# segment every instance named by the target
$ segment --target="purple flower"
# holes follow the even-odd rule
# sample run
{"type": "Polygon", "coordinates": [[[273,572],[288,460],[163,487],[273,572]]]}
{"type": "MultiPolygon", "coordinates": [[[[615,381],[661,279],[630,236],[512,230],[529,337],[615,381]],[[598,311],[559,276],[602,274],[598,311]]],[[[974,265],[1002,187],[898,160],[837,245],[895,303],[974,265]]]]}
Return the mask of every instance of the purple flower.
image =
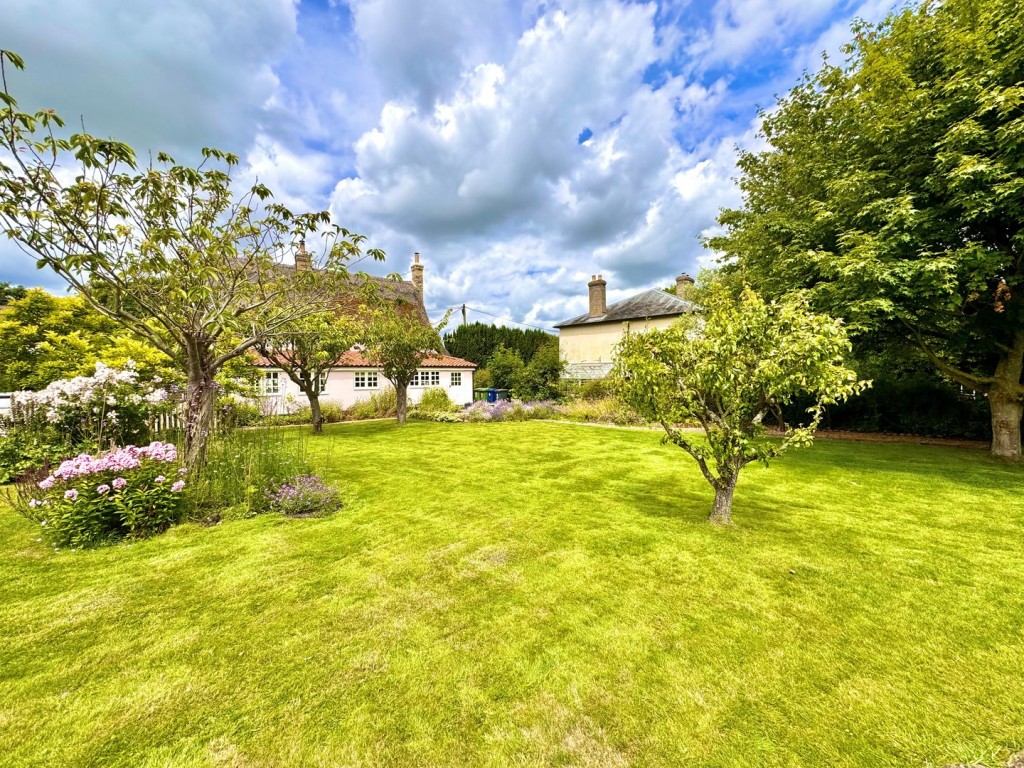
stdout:
{"type": "Polygon", "coordinates": [[[182,491],[185,485],[184,480],[179,480],[173,483],[171,487],[171,491],[176,493],[182,491]]]}
{"type": "Polygon", "coordinates": [[[180,467],[177,473],[180,476],[184,476],[187,472],[187,468],[185,467],[180,467]]]}
{"type": "Polygon", "coordinates": [[[127,485],[127,481],[122,477],[118,477],[113,480],[112,484],[114,489],[118,490],[122,489],[127,485]]]}
{"type": "Polygon", "coordinates": [[[104,495],[110,491],[110,486],[106,484],[101,484],[96,488],[97,494],[104,495]]]}
{"type": "Polygon", "coordinates": [[[55,482],[55,478],[51,475],[38,483],[38,487],[45,490],[48,490],[54,486],[55,482]]]}
{"type": "Polygon", "coordinates": [[[39,506],[43,503],[39,501],[35,499],[31,499],[29,503],[29,507],[34,508],[39,506]]]}
{"type": "Polygon", "coordinates": [[[158,475],[155,479],[154,477],[154,482],[158,484],[162,483],[167,479],[162,475],[158,475]]]}
{"type": "Polygon", "coordinates": [[[66,491],[64,495],[64,498],[69,500],[73,502],[77,499],[79,494],[77,490],[72,488],[66,491]]]}

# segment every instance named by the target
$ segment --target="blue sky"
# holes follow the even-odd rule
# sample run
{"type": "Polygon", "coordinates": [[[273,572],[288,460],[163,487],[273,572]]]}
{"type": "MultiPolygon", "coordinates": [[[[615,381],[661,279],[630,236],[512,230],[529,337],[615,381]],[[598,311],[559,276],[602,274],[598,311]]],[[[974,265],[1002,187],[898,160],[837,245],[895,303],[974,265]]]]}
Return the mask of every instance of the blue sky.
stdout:
{"type": "MultiPolygon", "coordinates": [[[[168,150],[180,160],[195,157],[202,146],[218,146],[243,157],[242,180],[260,179],[293,208],[331,210],[337,223],[361,233],[389,255],[383,270],[407,273],[413,250],[421,252],[426,266],[426,302],[433,317],[462,302],[497,317],[544,327],[585,311],[588,276],[603,273],[611,302],[651,286],[668,285],[679,271],[695,273],[711,259],[697,239],[714,228],[718,209],[740,202],[734,182],[736,147],[757,148],[757,108],[770,106],[807,69],[817,68],[823,51],[837,57],[854,18],[878,21],[895,6],[890,0],[747,0],[627,2],[620,0],[320,0],[296,3],[286,0],[134,0],[7,0],[0,8],[0,46],[22,54],[29,69],[13,78],[12,89],[24,107],[53,107],[71,123],[131,143],[139,150],[168,150]]],[[[0,242],[0,279],[62,291],[63,285],[6,242],[0,242]]]]}

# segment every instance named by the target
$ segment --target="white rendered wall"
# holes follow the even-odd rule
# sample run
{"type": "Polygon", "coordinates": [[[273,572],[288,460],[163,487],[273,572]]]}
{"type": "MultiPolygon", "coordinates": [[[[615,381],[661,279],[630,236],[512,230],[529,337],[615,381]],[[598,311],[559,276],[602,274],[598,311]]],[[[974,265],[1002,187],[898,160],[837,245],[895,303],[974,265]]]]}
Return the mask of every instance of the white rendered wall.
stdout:
{"type": "MultiPolygon", "coordinates": [[[[372,369],[360,368],[356,369],[333,369],[329,372],[325,388],[320,397],[321,403],[336,403],[347,409],[358,402],[367,400],[384,389],[392,386],[391,382],[378,372],[376,388],[355,388],[355,376],[357,372],[364,373],[372,372],[372,369]]],[[[282,371],[278,371],[279,390],[277,394],[258,395],[257,403],[266,414],[290,413],[309,404],[301,389],[282,371]]],[[[439,387],[445,390],[456,405],[463,405],[472,402],[473,370],[452,371],[447,369],[435,369],[425,368],[424,371],[437,370],[440,375],[439,387]],[[452,385],[452,373],[461,373],[461,385],[452,385]]],[[[408,392],[410,404],[418,402],[427,387],[410,386],[408,392]]],[[[274,369],[260,369],[264,372],[274,369]]]]}

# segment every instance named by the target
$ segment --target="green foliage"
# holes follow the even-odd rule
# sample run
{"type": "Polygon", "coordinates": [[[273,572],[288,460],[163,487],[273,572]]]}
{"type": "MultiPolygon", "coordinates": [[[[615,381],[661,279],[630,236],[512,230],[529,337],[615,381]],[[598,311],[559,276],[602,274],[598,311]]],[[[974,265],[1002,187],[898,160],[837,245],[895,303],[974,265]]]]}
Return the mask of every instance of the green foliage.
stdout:
{"type": "Polygon", "coordinates": [[[994,0],[948,0],[903,10],[876,27],[859,24],[843,65],[824,64],[763,115],[763,136],[770,149],[741,155],[743,207],[720,215],[726,232],[707,244],[724,253],[730,268],[768,297],[794,290],[806,290],[814,307],[842,316],[859,336],[899,336],[917,343],[940,372],[957,383],[988,394],[993,424],[993,453],[1005,459],[1020,459],[1020,423],[1024,405],[1024,130],[1021,73],[1024,69],[1024,18],[1018,4],[994,0]]]}
{"type": "Polygon", "coordinates": [[[766,464],[792,446],[809,446],[826,404],[844,400],[867,387],[843,362],[850,345],[840,322],[809,312],[804,299],[794,298],[768,304],[747,287],[737,299],[725,286],[713,284],[700,297],[701,315],[685,316],[668,329],[626,333],[616,350],[614,374],[621,398],[647,420],[662,424],[666,441],[677,445],[694,459],[717,494],[711,518],[715,522],[730,523],[732,496],[740,470],[753,460],[766,464]],[[762,419],[803,394],[812,397],[807,423],[791,428],[780,441],[764,440],[762,419]],[[698,422],[705,432],[706,442],[696,442],[676,425],[698,422]]]}
{"type": "Polygon", "coordinates": [[[528,401],[556,399],[561,393],[561,377],[566,365],[560,355],[558,344],[556,340],[541,345],[532,359],[525,365],[511,373],[512,390],[517,398],[528,401]]]}
{"type": "Polygon", "coordinates": [[[367,323],[365,333],[366,355],[371,362],[379,367],[384,376],[393,384],[396,395],[396,417],[400,424],[405,421],[408,386],[422,363],[431,353],[438,353],[442,349],[439,332],[447,322],[447,315],[436,328],[422,323],[416,313],[402,312],[400,307],[386,306],[367,313],[367,323]]]}
{"type": "MultiPolygon", "coordinates": [[[[0,55],[3,79],[0,112],[0,230],[63,279],[95,309],[146,340],[169,358],[187,381],[185,451],[189,466],[202,466],[212,423],[217,387],[215,379],[224,366],[262,340],[306,316],[334,306],[340,287],[348,282],[347,264],[362,253],[363,237],[331,223],[329,211],[296,214],[273,200],[271,191],[259,182],[239,192],[230,176],[239,161],[236,155],[207,147],[197,168],[178,164],[163,151],[141,167],[130,145],[81,133],[65,135],[62,121],[52,110],[24,113],[8,89],[7,68],[21,69],[24,62],[7,50],[0,55]],[[276,260],[297,241],[314,232],[323,243],[322,270],[283,270],[276,260]]],[[[373,248],[367,254],[383,260],[383,253],[373,248]]]]}
{"type": "Polygon", "coordinates": [[[474,376],[474,388],[481,389],[491,388],[494,387],[493,378],[490,372],[487,368],[480,368],[475,371],[474,376]]]}
{"type": "Polygon", "coordinates": [[[27,295],[27,290],[24,286],[16,285],[5,281],[0,283],[0,306],[8,304],[15,300],[22,299],[27,295]]]}
{"type": "Polygon", "coordinates": [[[579,387],[579,397],[584,400],[600,400],[614,395],[614,381],[608,378],[601,379],[591,379],[583,381],[579,387]]]}
{"type": "Polygon", "coordinates": [[[360,420],[360,419],[389,418],[397,415],[397,393],[394,387],[385,387],[372,395],[366,400],[358,402],[349,409],[353,419],[360,420]]]}
{"type": "Polygon", "coordinates": [[[477,322],[472,324],[462,325],[445,334],[444,343],[449,353],[483,366],[500,347],[517,352],[523,361],[531,360],[540,348],[550,343],[553,337],[557,345],[557,338],[541,330],[490,325],[477,322]]]}
{"type": "MultiPolygon", "coordinates": [[[[844,402],[827,407],[821,426],[826,429],[905,434],[979,440],[991,440],[991,427],[987,404],[983,396],[972,397],[969,391],[961,394],[955,386],[931,376],[921,374],[913,377],[893,378],[875,378],[870,389],[844,402]]],[[[811,402],[805,398],[798,398],[782,411],[786,421],[799,419],[811,402]]]]}
{"type": "Polygon", "coordinates": [[[487,370],[490,376],[491,382],[490,386],[501,389],[512,389],[517,379],[522,376],[525,365],[519,352],[499,345],[487,362],[487,370]]]}
{"type": "MultiPolygon", "coordinates": [[[[328,374],[343,354],[350,349],[361,335],[363,329],[354,317],[334,311],[327,311],[300,317],[285,325],[272,337],[263,339],[256,345],[261,354],[275,363],[300,389],[309,401],[310,407],[304,410],[315,432],[320,432],[325,419],[319,399],[318,383],[322,374],[328,374]]],[[[367,281],[363,281],[362,286],[372,285],[367,281]]],[[[352,287],[353,294],[359,289],[352,287]]]]}
{"type": "Polygon", "coordinates": [[[290,478],[310,474],[306,443],[297,430],[284,430],[267,427],[253,429],[227,431],[216,435],[210,444],[209,461],[204,471],[192,479],[186,494],[189,515],[192,519],[215,521],[224,518],[245,518],[267,511],[269,507],[267,492],[290,478]]]}
{"type": "Polygon", "coordinates": [[[81,456],[60,466],[58,470],[38,483],[23,481],[20,485],[21,513],[40,524],[43,535],[55,547],[84,548],[127,536],[138,538],[160,533],[183,517],[182,492],[186,481],[179,479],[175,448],[158,442],[143,449],[124,448],[92,458],[83,465],[81,456]],[[156,449],[152,455],[145,453],[156,449]]]}
{"type": "Polygon", "coordinates": [[[628,426],[641,425],[648,423],[646,419],[619,398],[615,394],[609,396],[570,400],[558,406],[558,416],[570,421],[600,423],[628,426]]]}
{"type": "Polygon", "coordinates": [[[428,388],[423,393],[420,400],[416,406],[417,410],[426,413],[450,413],[458,410],[458,406],[453,403],[445,389],[441,388],[428,388]]]}
{"type": "Polygon", "coordinates": [[[96,449],[95,445],[83,445],[71,446],[53,430],[17,428],[9,425],[0,430],[0,484],[7,483],[29,474],[34,474],[36,470],[46,469],[82,450],[96,449]]]}
{"type": "Polygon", "coordinates": [[[287,480],[269,490],[266,494],[270,511],[293,517],[322,517],[333,513],[342,506],[341,495],[337,488],[322,481],[319,477],[311,475],[302,475],[287,480]]]}

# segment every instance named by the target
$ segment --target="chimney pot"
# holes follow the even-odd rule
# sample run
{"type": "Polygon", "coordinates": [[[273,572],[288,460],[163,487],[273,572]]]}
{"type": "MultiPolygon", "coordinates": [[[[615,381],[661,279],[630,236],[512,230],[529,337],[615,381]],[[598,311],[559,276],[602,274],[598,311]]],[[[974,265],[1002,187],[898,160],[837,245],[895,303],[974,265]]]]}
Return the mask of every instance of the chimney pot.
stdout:
{"type": "Polygon", "coordinates": [[[676,295],[680,298],[687,298],[690,289],[695,283],[694,279],[686,273],[683,273],[676,277],[676,295]]]}
{"type": "Polygon", "coordinates": [[[606,298],[606,283],[601,275],[592,276],[592,280],[588,283],[589,295],[589,317],[599,317],[605,315],[607,311],[606,298]]]}

